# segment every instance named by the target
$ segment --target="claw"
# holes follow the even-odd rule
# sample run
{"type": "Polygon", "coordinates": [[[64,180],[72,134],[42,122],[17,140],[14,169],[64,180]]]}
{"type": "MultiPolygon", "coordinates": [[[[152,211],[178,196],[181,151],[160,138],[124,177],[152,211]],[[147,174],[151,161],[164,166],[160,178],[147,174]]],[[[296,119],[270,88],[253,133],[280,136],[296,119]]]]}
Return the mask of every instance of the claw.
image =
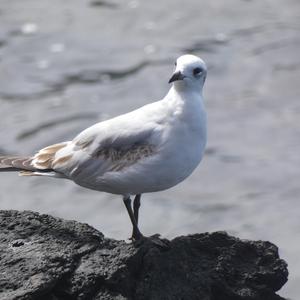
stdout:
{"type": "Polygon", "coordinates": [[[145,244],[146,243],[151,244],[161,249],[166,251],[170,249],[170,241],[166,239],[161,239],[159,234],[155,234],[155,235],[148,237],[143,236],[143,235],[138,238],[140,239],[135,239],[131,238],[131,239],[136,247],[139,247],[145,244]]]}

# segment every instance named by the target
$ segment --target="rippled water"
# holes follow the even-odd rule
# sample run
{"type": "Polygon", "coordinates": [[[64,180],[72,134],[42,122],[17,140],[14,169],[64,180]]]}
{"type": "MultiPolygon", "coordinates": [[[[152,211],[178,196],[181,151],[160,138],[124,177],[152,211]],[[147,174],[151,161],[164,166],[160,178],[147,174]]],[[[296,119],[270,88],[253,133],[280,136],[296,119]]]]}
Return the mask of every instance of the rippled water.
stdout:
{"type": "MultiPolygon", "coordinates": [[[[300,22],[298,1],[245,1],[240,0],[216,1],[189,1],[183,8],[182,1],[161,1],[159,6],[149,1],[64,1],[54,0],[48,3],[36,0],[20,1],[3,0],[0,4],[0,153],[29,154],[48,144],[70,139],[81,130],[94,123],[128,111],[163,97],[169,87],[167,83],[176,57],[187,52],[198,54],[208,63],[209,71],[205,93],[209,124],[209,140],[206,155],[201,165],[187,181],[168,191],[142,196],[141,229],[146,234],[160,233],[168,237],[197,232],[223,230],[243,238],[269,240],[278,245],[281,255],[289,264],[290,280],[280,294],[296,299],[299,292],[300,276],[299,254],[300,250],[300,200],[300,167],[300,100],[299,78],[300,74],[300,22]]],[[[19,177],[14,174],[0,174],[0,209],[28,209],[89,223],[111,237],[125,239],[130,235],[130,223],[121,199],[112,195],[86,190],[64,180],[19,177]]]]}

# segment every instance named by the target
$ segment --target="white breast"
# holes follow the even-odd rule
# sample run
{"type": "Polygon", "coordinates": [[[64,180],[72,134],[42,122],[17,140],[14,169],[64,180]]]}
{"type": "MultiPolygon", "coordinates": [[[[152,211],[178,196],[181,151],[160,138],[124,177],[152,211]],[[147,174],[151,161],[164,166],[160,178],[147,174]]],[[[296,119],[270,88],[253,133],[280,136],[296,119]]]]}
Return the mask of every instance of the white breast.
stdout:
{"type": "Polygon", "coordinates": [[[101,177],[98,185],[101,189],[111,193],[126,194],[137,194],[149,192],[153,192],[167,189],[176,185],[189,176],[201,161],[204,151],[206,143],[206,114],[203,106],[202,99],[195,99],[194,103],[189,103],[187,108],[185,103],[172,103],[170,100],[167,105],[171,108],[166,114],[160,125],[161,131],[157,134],[160,141],[156,155],[141,161],[119,173],[115,172],[106,173],[101,177]]]}

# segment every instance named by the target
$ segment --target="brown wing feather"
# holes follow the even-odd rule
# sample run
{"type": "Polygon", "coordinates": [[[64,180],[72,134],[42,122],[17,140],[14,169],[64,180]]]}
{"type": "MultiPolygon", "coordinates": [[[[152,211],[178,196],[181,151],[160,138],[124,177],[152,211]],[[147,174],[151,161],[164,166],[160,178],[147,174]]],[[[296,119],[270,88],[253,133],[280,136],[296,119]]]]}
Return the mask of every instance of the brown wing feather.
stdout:
{"type": "Polygon", "coordinates": [[[34,167],[42,170],[47,169],[51,169],[53,168],[53,164],[55,161],[55,156],[57,152],[58,151],[63,148],[67,145],[67,141],[66,143],[55,144],[42,149],[36,154],[35,155],[32,160],[32,164],[34,167]]]}
{"type": "Polygon", "coordinates": [[[56,152],[66,146],[67,143],[62,143],[58,144],[55,144],[42,149],[33,157],[11,156],[0,156],[0,171],[26,171],[33,172],[37,171],[42,172],[47,172],[52,171],[52,164],[54,160],[56,152]]]}
{"type": "Polygon", "coordinates": [[[113,149],[115,148],[101,149],[97,150],[93,155],[93,158],[98,158],[102,157],[106,160],[111,160],[111,165],[108,171],[120,171],[127,167],[133,165],[142,159],[153,156],[156,152],[155,146],[148,144],[144,144],[142,145],[134,145],[127,149],[113,149]]]}

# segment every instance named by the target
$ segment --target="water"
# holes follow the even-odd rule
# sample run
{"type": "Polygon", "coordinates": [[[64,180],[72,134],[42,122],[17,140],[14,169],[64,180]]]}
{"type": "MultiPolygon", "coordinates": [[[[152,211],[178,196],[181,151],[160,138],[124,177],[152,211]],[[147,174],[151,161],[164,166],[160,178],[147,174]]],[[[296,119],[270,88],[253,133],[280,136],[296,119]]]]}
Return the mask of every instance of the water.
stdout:
{"type": "MultiPolygon", "coordinates": [[[[142,196],[141,229],[147,236],[158,232],[170,238],[182,234],[208,231],[223,230],[242,238],[271,240],[279,247],[281,256],[289,263],[290,279],[279,294],[295,299],[299,293],[300,277],[299,197],[300,133],[300,88],[299,84],[300,66],[299,48],[300,44],[300,13],[298,1],[221,1],[189,1],[183,8],[182,1],[161,0],[159,7],[148,1],[64,1],[54,0],[48,3],[36,0],[20,1],[1,0],[0,7],[0,148],[1,153],[30,154],[44,146],[74,137],[79,131],[94,123],[134,109],[164,96],[169,87],[167,83],[172,71],[175,58],[188,51],[200,56],[208,63],[209,71],[205,92],[209,125],[207,153],[201,165],[188,180],[171,190],[142,196]]],[[[107,236],[122,239],[128,238],[131,230],[129,220],[122,202],[117,196],[87,190],[63,180],[18,177],[14,174],[1,174],[0,189],[0,209],[27,209],[88,223],[104,232],[107,236]]]]}

